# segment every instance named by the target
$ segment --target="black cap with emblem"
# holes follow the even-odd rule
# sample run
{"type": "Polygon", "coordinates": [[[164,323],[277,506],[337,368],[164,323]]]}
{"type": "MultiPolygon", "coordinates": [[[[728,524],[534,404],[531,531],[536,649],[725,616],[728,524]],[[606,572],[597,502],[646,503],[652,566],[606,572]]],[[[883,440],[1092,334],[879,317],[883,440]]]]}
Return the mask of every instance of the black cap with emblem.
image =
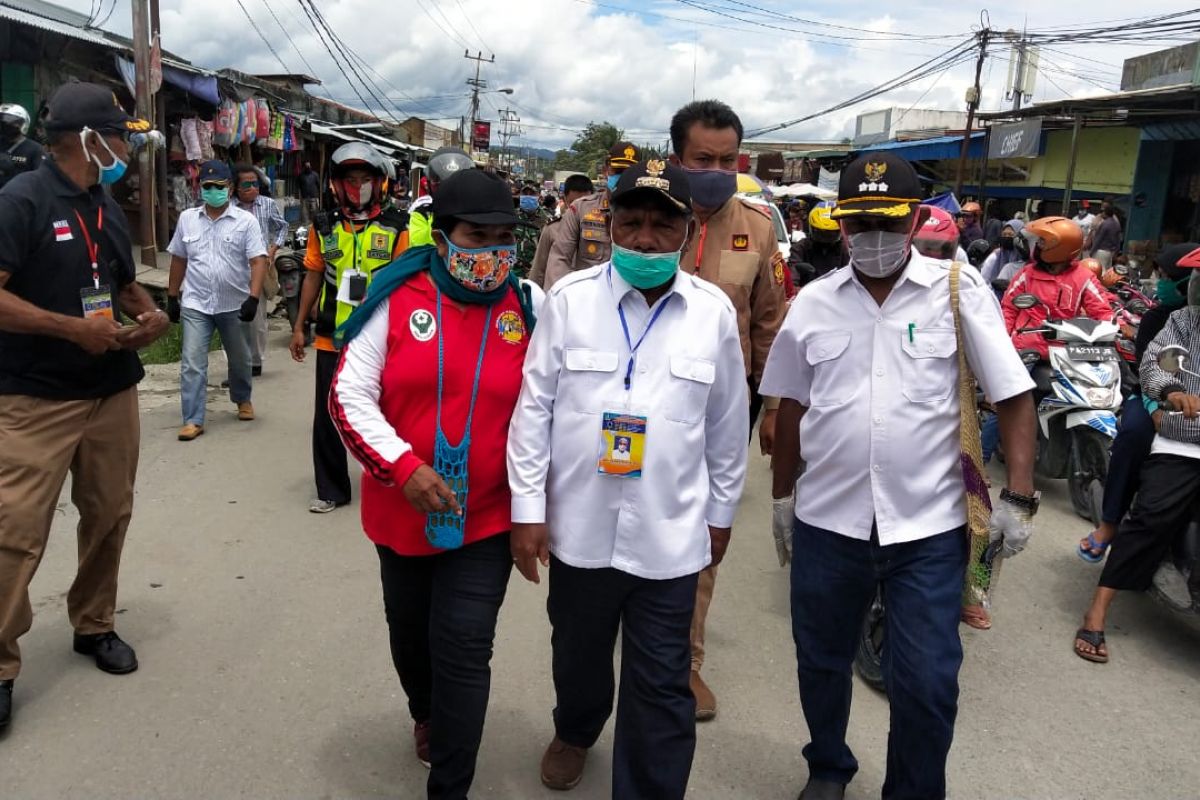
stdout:
{"type": "Polygon", "coordinates": [[[118,132],[146,132],[152,129],[148,121],[131,116],[122,108],[115,94],[110,88],[93,83],[73,81],[65,84],[56,90],[47,103],[47,115],[44,121],[46,131],[79,131],[86,127],[103,133],[118,132]]]}
{"type": "Polygon", "coordinates": [[[830,215],[834,219],[853,216],[905,217],[912,211],[913,206],[920,203],[922,192],[918,176],[911,164],[903,158],[886,152],[866,153],[841,170],[837,205],[830,215]]]}
{"type": "Polygon", "coordinates": [[[666,199],[670,205],[681,213],[691,214],[691,197],[687,174],[683,169],[664,160],[654,159],[647,162],[635,164],[624,171],[611,195],[611,203],[617,207],[638,193],[654,193],[666,199]]]}
{"type": "Polygon", "coordinates": [[[610,148],[607,161],[610,168],[615,172],[632,166],[642,158],[639,148],[630,142],[624,141],[619,141],[610,148]]]}

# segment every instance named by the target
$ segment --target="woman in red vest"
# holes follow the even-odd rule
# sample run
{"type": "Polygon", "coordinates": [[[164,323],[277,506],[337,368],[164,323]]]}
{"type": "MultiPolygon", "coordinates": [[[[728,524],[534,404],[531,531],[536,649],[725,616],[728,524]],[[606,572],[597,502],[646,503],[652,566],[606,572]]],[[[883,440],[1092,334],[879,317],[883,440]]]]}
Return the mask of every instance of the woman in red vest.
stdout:
{"type": "Polygon", "coordinates": [[[364,467],[361,516],[366,535],[377,547],[393,661],[408,699],[418,759],[431,769],[427,790],[429,798],[465,798],[472,781],[488,702],[493,634],[513,562],[509,547],[510,501],[505,460],[508,425],[520,390],[524,358],[534,320],[532,296],[514,276],[516,216],[506,184],[474,168],[457,173],[441,185],[433,210],[434,246],[417,246],[377,273],[363,302],[338,332],[344,352],[329,398],[331,415],[348,449],[364,467]]]}

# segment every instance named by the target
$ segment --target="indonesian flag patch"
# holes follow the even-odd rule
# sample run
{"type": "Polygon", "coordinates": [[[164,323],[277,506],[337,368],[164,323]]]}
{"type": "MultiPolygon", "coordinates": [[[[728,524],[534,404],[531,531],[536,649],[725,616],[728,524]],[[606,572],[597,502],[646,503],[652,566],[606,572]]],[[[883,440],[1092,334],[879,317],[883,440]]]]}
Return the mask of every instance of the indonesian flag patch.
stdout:
{"type": "Polygon", "coordinates": [[[57,242],[71,241],[74,238],[67,220],[60,220],[52,222],[57,242]]]}

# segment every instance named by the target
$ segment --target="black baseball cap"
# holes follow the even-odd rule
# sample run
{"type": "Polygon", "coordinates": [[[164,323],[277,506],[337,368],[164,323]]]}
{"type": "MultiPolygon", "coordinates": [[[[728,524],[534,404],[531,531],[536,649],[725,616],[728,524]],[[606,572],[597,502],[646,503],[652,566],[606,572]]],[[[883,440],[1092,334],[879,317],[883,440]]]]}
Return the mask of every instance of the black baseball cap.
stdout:
{"type": "Polygon", "coordinates": [[[608,166],[615,169],[625,169],[634,165],[641,159],[641,153],[639,148],[630,142],[624,141],[619,141],[610,149],[608,157],[608,166]]]}
{"type": "Polygon", "coordinates": [[[611,203],[618,205],[637,193],[655,193],[665,198],[681,212],[691,213],[691,196],[687,173],[681,168],[665,160],[653,159],[647,162],[634,164],[623,172],[611,194],[611,203]]]}
{"type": "Polygon", "coordinates": [[[438,217],[450,217],[477,224],[516,224],[518,220],[513,204],[512,194],[507,182],[480,169],[463,169],[452,174],[440,183],[432,206],[433,214],[438,217]]]}
{"type": "Polygon", "coordinates": [[[48,112],[43,124],[47,131],[78,131],[86,127],[102,133],[121,132],[149,132],[152,128],[150,122],[129,115],[121,106],[115,93],[109,88],[95,83],[79,82],[70,82],[59,87],[47,103],[48,112]]]}
{"type": "Polygon", "coordinates": [[[921,187],[916,171],[908,161],[894,154],[877,152],[864,154],[841,170],[837,204],[831,215],[833,219],[855,216],[905,217],[912,211],[913,206],[920,203],[921,187]]]}

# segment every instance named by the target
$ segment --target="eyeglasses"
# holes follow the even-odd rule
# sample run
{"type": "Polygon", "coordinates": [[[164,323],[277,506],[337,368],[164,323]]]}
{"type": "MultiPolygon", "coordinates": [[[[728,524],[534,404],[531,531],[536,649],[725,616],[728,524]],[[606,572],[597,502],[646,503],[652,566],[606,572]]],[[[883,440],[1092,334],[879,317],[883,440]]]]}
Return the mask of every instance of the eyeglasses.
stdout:
{"type": "Polygon", "coordinates": [[[243,181],[238,184],[238,188],[243,190],[256,188],[258,184],[256,181],[243,181]]]}
{"type": "Polygon", "coordinates": [[[210,189],[222,189],[227,188],[227,183],[222,181],[223,182],[205,182],[201,183],[201,189],[207,190],[210,189]]]}

